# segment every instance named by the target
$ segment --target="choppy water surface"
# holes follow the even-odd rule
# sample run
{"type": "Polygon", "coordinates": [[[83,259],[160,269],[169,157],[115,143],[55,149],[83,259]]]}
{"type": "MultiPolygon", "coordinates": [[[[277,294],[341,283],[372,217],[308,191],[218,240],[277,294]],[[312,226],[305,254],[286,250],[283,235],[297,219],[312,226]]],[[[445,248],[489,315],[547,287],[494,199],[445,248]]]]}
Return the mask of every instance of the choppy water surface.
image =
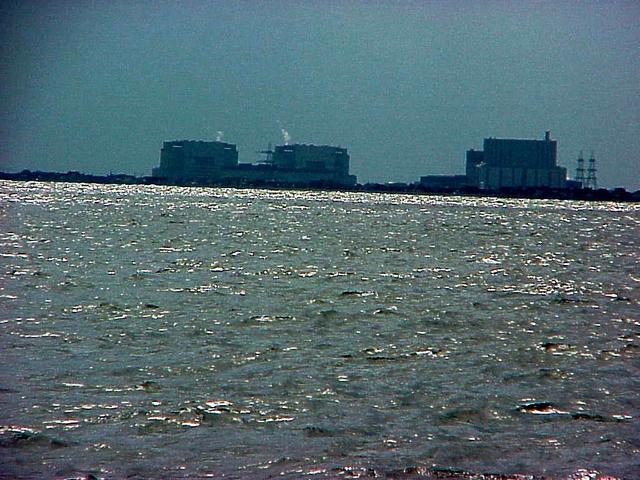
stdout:
{"type": "Polygon", "coordinates": [[[25,477],[94,475],[104,477],[350,478],[356,476],[455,477],[454,471],[567,478],[582,469],[623,478],[640,476],[640,268],[640,208],[632,205],[592,203],[362,194],[3,182],[0,186],[0,238],[2,257],[0,293],[0,475],[25,477]]]}

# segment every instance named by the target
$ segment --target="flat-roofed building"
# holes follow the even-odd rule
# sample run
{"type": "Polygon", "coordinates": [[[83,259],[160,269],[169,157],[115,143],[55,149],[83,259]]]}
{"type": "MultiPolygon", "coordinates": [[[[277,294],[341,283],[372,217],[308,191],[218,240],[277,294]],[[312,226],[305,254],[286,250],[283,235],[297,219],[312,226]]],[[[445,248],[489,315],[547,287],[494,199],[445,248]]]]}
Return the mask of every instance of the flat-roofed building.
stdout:
{"type": "Polygon", "coordinates": [[[273,163],[276,168],[284,170],[303,170],[311,172],[332,172],[338,175],[349,175],[349,162],[350,158],[345,148],[325,145],[294,144],[290,145],[280,145],[275,147],[273,154],[273,163]]]}
{"type": "Polygon", "coordinates": [[[466,181],[467,185],[475,186],[479,186],[479,170],[482,166],[484,162],[484,152],[472,149],[467,151],[466,158],[466,181]]]}
{"type": "Polygon", "coordinates": [[[160,166],[153,169],[153,176],[167,179],[171,181],[189,181],[202,182],[216,180],[224,176],[223,170],[238,167],[238,153],[236,145],[224,142],[216,141],[177,140],[164,142],[160,153],[160,166]]]}
{"type": "Polygon", "coordinates": [[[516,189],[541,187],[556,188],[566,188],[566,169],[557,165],[557,142],[550,139],[550,135],[547,131],[543,140],[486,138],[484,142],[484,148],[481,152],[473,150],[467,151],[467,160],[466,171],[469,184],[484,189],[497,190],[501,188],[512,188],[516,189]]]}
{"type": "Polygon", "coordinates": [[[345,148],[325,145],[320,146],[301,144],[275,146],[274,152],[268,151],[270,160],[265,164],[239,164],[237,147],[230,143],[184,140],[164,142],[161,151],[159,167],[153,169],[152,176],[162,178],[174,183],[219,184],[236,184],[251,183],[281,185],[311,186],[315,185],[332,186],[354,186],[357,180],[355,176],[349,174],[349,164],[350,158],[345,148]]]}

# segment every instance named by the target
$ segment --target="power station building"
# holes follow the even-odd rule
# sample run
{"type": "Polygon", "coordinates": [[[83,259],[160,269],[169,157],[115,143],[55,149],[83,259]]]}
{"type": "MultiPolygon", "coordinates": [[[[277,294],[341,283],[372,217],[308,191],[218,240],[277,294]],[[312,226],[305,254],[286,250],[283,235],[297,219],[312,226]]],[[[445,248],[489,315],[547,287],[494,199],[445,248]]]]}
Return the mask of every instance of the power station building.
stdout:
{"type": "Polygon", "coordinates": [[[211,179],[224,177],[226,170],[235,168],[238,164],[238,152],[236,146],[232,144],[218,141],[213,142],[185,140],[164,142],[160,154],[160,166],[152,170],[152,176],[169,179],[175,181],[205,182],[211,179]]]}
{"type": "Polygon", "coordinates": [[[543,140],[523,139],[510,139],[488,138],[484,139],[483,151],[468,150],[466,160],[466,168],[467,184],[482,189],[496,190],[502,188],[514,188],[518,189],[535,187],[566,188],[566,169],[557,165],[557,142],[550,139],[550,135],[547,131],[543,140]]]}
{"type": "Polygon", "coordinates": [[[330,172],[341,177],[345,177],[349,176],[349,162],[350,158],[345,148],[329,146],[321,146],[302,144],[295,144],[291,145],[286,145],[276,146],[273,155],[273,164],[276,169],[286,171],[303,171],[321,173],[326,173],[330,172]]]}
{"type": "Polygon", "coordinates": [[[254,164],[238,164],[238,152],[235,145],[218,141],[205,141],[179,140],[164,142],[161,151],[159,167],[153,169],[152,176],[174,183],[225,184],[259,183],[264,184],[350,186],[355,185],[357,180],[355,176],[349,174],[349,156],[346,149],[341,147],[298,144],[276,146],[274,150],[266,150],[267,158],[264,163],[254,164]]]}

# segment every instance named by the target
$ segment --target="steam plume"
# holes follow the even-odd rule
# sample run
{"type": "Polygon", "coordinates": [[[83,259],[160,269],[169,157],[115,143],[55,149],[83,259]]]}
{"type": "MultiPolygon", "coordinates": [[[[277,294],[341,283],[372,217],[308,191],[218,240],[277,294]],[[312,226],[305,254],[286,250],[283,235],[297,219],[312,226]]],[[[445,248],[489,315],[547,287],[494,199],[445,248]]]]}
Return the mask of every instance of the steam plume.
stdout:
{"type": "Polygon", "coordinates": [[[216,141],[221,141],[224,135],[224,132],[222,131],[217,131],[216,141]]]}
{"type": "Polygon", "coordinates": [[[288,145],[291,139],[291,137],[287,130],[283,128],[281,128],[283,139],[285,145],[288,145]]]}

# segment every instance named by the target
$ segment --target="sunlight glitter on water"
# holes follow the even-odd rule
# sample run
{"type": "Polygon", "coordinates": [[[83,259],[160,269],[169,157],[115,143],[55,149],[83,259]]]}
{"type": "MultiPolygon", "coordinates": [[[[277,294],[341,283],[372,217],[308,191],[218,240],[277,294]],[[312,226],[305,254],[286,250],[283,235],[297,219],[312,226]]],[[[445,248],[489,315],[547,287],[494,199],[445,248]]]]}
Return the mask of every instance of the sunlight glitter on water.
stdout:
{"type": "Polygon", "coordinates": [[[638,280],[640,211],[636,205],[351,193],[26,183],[5,182],[0,189],[2,276],[0,287],[0,362],[13,368],[0,373],[2,423],[32,429],[32,433],[0,429],[3,469],[19,474],[26,471],[55,472],[72,464],[77,472],[103,470],[103,476],[191,477],[213,473],[233,478],[299,477],[304,471],[319,479],[388,474],[403,478],[431,478],[449,471],[570,477],[580,468],[631,478],[638,470],[638,354],[638,280]]]}

